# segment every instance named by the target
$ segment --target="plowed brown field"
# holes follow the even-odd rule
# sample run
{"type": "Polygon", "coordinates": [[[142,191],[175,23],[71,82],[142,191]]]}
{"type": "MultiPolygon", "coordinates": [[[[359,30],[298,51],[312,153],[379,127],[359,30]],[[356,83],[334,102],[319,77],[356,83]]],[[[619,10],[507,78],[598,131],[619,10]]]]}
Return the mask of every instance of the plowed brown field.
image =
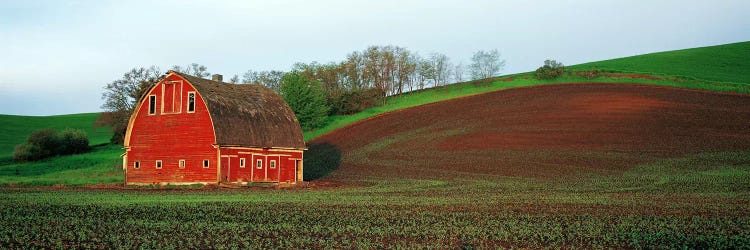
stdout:
{"type": "Polygon", "coordinates": [[[651,86],[623,84],[574,84],[570,85],[552,85],[505,90],[417,107],[387,114],[354,124],[318,138],[310,143],[311,150],[322,144],[331,144],[341,152],[341,165],[324,179],[357,181],[366,178],[389,178],[446,179],[502,176],[550,179],[584,175],[606,175],[619,174],[636,166],[668,158],[676,158],[703,153],[745,151],[750,150],[750,96],[651,86]]]}

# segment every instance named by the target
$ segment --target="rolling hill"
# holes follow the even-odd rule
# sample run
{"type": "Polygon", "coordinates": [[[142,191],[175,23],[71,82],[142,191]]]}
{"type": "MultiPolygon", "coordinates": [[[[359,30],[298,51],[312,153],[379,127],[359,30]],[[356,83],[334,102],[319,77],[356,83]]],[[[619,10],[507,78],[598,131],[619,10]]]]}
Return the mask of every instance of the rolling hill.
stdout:
{"type": "MultiPolygon", "coordinates": [[[[671,174],[680,175],[692,174],[709,176],[713,174],[736,173],[732,178],[716,180],[715,185],[739,184],[738,179],[750,177],[750,110],[750,96],[640,85],[590,84],[566,84],[510,89],[425,105],[380,116],[345,127],[311,141],[309,155],[319,156],[334,155],[324,164],[306,161],[306,171],[324,167],[334,162],[340,166],[334,171],[321,169],[325,180],[354,182],[366,179],[387,179],[476,180],[499,181],[509,177],[541,179],[560,181],[571,180],[575,183],[588,179],[600,181],[612,176],[632,188],[663,188],[675,183],[668,181],[655,183],[649,178],[632,180],[624,177],[649,175],[657,179],[670,177],[649,172],[677,162],[689,163],[677,167],[671,174]]],[[[750,186],[747,178],[740,185],[750,186]]]]}
{"type": "Polygon", "coordinates": [[[654,53],[574,65],[569,68],[577,70],[593,68],[626,72],[661,75],[677,76],[710,81],[741,83],[750,83],[750,41],[729,44],[687,49],[654,53]]]}
{"type": "Polygon", "coordinates": [[[117,160],[120,153],[120,146],[102,145],[109,142],[111,135],[109,127],[93,128],[98,113],[84,113],[78,114],[51,116],[30,116],[0,115],[0,124],[4,124],[0,132],[0,182],[4,185],[36,185],[51,186],[56,184],[77,185],[82,185],[104,183],[114,183],[123,181],[122,170],[117,165],[117,160]],[[91,152],[84,154],[58,157],[31,163],[12,163],[12,154],[16,145],[23,143],[32,132],[43,128],[53,128],[60,131],[66,128],[73,128],[85,130],[89,138],[90,145],[97,145],[91,152]]]}
{"type": "Polygon", "coordinates": [[[11,157],[15,146],[24,142],[29,135],[34,131],[46,128],[55,128],[58,132],[66,128],[73,128],[82,129],[87,133],[91,145],[103,144],[108,142],[112,134],[107,127],[95,129],[93,124],[99,113],[82,113],[77,114],[50,116],[28,116],[6,115],[0,115],[0,124],[3,124],[0,134],[0,158],[11,157]]]}

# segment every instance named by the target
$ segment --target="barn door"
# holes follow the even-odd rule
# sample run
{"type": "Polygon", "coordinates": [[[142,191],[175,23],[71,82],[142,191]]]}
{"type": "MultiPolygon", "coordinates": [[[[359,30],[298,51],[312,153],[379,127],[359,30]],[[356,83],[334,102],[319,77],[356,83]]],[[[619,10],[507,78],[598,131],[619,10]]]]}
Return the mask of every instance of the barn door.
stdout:
{"type": "Polygon", "coordinates": [[[257,155],[254,157],[253,168],[253,181],[256,182],[262,182],[266,181],[266,175],[267,171],[266,164],[266,157],[264,156],[257,155]]]}
{"type": "Polygon", "coordinates": [[[280,156],[269,156],[268,159],[268,181],[277,182],[279,182],[281,173],[280,160],[280,156]]]}
{"type": "Polygon", "coordinates": [[[229,182],[230,180],[230,158],[225,156],[221,156],[220,181],[223,182],[229,182]]]}

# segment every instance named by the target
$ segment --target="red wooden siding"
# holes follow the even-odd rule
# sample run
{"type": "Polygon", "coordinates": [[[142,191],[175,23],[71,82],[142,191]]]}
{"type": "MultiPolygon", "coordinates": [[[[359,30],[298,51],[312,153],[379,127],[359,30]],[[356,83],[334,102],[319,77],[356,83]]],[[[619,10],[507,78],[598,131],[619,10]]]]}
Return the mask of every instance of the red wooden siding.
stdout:
{"type": "Polygon", "coordinates": [[[189,182],[217,182],[217,150],[213,146],[215,139],[211,118],[204,102],[198,93],[195,100],[195,113],[187,113],[187,92],[196,90],[188,82],[176,75],[170,75],[153,88],[149,94],[156,95],[156,114],[148,115],[148,99],[140,106],[132,125],[129,140],[129,151],[127,151],[126,183],[151,183],[168,182],[172,183],[189,182]],[[161,160],[164,165],[160,170],[155,167],[157,160],[161,160]],[[209,160],[210,164],[209,168],[204,168],[202,164],[203,160],[209,160]],[[186,160],[186,167],[180,168],[178,164],[180,160],[186,160]],[[140,161],[140,168],[136,169],[132,166],[135,161],[140,161]],[[166,82],[173,83],[162,86],[166,82]],[[162,103],[164,109],[162,113],[162,103]]]}
{"type": "Polygon", "coordinates": [[[285,150],[267,149],[245,148],[221,148],[220,153],[222,160],[222,164],[221,181],[240,182],[245,182],[249,181],[258,182],[295,182],[296,172],[296,159],[302,159],[302,150],[285,150]],[[245,168],[240,168],[240,159],[245,159],[245,168]],[[272,160],[276,162],[276,167],[272,169],[270,163],[272,160]],[[257,168],[257,162],[259,159],[262,163],[261,168],[257,168]],[[228,166],[224,165],[226,163],[230,164],[228,166]]]}

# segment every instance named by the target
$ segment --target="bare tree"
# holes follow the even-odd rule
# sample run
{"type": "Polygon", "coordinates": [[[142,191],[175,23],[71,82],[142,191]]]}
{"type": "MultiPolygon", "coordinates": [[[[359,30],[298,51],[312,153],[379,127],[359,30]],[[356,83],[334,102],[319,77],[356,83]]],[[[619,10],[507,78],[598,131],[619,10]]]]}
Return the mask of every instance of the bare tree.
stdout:
{"type": "Polygon", "coordinates": [[[202,78],[206,78],[206,77],[210,76],[210,72],[207,71],[207,67],[196,63],[192,63],[192,64],[185,66],[174,65],[171,69],[178,72],[202,78]]]}
{"type": "MultiPolygon", "coordinates": [[[[464,81],[464,77],[463,79],[465,73],[464,71],[464,67],[462,62],[459,62],[459,63],[455,65],[453,72],[453,79],[456,84],[460,83],[464,81]]],[[[460,84],[459,87],[460,89],[460,84]]]]}
{"type": "Polygon", "coordinates": [[[433,81],[431,80],[435,78],[435,70],[431,61],[427,59],[422,58],[419,60],[418,67],[418,75],[417,84],[420,90],[424,89],[427,82],[433,81]]]}
{"type": "Polygon", "coordinates": [[[431,53],[430,58],[430,62],[434,70],[434,74],[432,79],[434,82],[436,87],[438,87],[446,85],[451,75],[452,67],[450,60],[446,55],[439,53],[431,53]]]}
{"type": "Polygon", "coordinates": [[[126,131],[129,118],[133,112],[138,101],[152,85],[158,81],[162,74],[158,67],[154,66],[147,67],[149,68],[141,67],[134,68],[124,74],[122,78],[111,82],[104,87],[105,90],[102,95],[105,102],[102,107],[105,111],[97,117],[96,126],[109,126],[113,132],[112,143],[122,143],[126,131]]]}
{"type": "Polygon", "coordinates": [[[239,83],[239,76],[236,74],[232,76],[229,81],[231,83],[235,83],[233,84],[239,83]]]}
{"type": "Polygon", "coordinates": [[[480,50],[474,53],[472,57],[472,62],[470,66],[470,70],[472,78],[472,80],[487,79],[496,76],[503,69],[505,65],[505,61],[501,60],[499,52],[495,48],[494,50],[488,51],[480,50]]]}
{"type": "Polygon", "coordinates": [[[262,85],[272,89],[273,90],[278,91],[280,86],[281,79],[285,72],[281,71],[272,70],[268,71],[259,71],[249,70],[243,73],[243,77],[241,83],[246,84],[253,84],[262,85]]]}

